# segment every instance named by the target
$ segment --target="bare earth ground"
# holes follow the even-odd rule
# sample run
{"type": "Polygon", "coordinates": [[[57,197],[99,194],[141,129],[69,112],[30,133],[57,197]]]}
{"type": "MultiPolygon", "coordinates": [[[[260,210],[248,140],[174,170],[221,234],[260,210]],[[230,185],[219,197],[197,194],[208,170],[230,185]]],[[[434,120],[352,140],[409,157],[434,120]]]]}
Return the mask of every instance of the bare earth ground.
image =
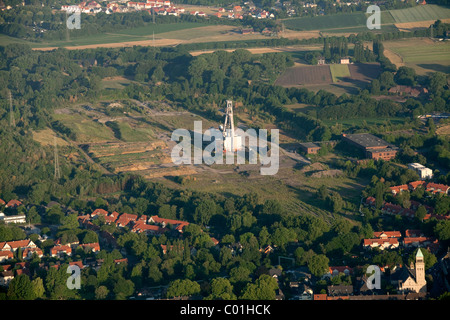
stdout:
{"type": "MultiPolygon", "coordinates": [[[[96,48],[100,47],[109,48],[141,46],[174,46],[180,44],[227,41],[236,41],[254,39],[270,39],[270,37],[258,33],[245,35],[238,33],[238,27],[222,25],[217,25],[215,26],[209,26],[169,32],[158,34],[153,41],[149,35],[149,39],[145,40],[110,43],[105,43],[85,45],[75,46],[66,46],[65,48],[70,50],[96,48]]],[[[291,39],[307,39],[321,36],[318,31],[312,31],[302,32],[287,30],[282,35],[283,37],[291,39]]],[[[43,48],[34,48],[34,50],[38,50],[45,51],[57,49],[57,47],[45,47],[43,48]]]]}
{"type": "MultiPolygon", "coordinates": [[[[314,46],[309,45],[305,46],[296,46],[282,47],[272,48],[268,47],[254,48],[247,48],[246,50],[250,51],[253,54],[273,53],[278,52],[291,52],[302,51],[319,50],[323,47],[321,46],[314,46]]],[[[189,53],[193,56],[197,56],[201,54],[207,53],[211,53],[216,51],[218,50],[204,50],[200,51],[192,51],[189,53]]],[[[222,50],[230,52],[237,50],[235,49],[222,49],[222,50]]],[[[303,64],[298,64],[301,65],[305,65],[303,64]]]]}
{"type": "MultiPolygon", "coordinates": [[[[431,25],[435,23],[435,20],[428,20],[426,21],[413,22],[401,23],[396,23],[395,26],[401,31],[414,31],[414,29],[421,28],[427,28],[431,25]]],[[[442,19],[441,21],[445,23],[449,23],[450,21],[450,19],[442,19]]]]}

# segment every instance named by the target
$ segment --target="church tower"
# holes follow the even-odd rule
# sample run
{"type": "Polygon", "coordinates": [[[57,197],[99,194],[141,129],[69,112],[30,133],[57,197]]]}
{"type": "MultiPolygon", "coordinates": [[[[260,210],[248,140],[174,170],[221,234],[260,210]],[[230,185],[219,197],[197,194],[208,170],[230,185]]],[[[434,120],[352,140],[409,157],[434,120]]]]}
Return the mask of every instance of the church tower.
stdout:
{"type": "Polygon", "coordinates": [[[419,248],[416,255],[415,271],[416,281],[417,284],[420,288],[419,292],[420,291],[426,291],[425,269],[425,264],[424,257],[422,253],[420,248],[419,248]]]}

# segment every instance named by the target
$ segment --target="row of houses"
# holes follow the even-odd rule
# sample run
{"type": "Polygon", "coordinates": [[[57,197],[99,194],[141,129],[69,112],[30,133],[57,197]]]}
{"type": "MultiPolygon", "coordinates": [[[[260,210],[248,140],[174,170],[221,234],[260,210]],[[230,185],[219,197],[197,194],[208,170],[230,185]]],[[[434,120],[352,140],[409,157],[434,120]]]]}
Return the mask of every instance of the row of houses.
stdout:
{"type": "MultiPolygon", "coordinates": [[[[409,218],[415,218],[416,211],[422,204],[414,200],[410,200],[411,205],[409,208],[405,208],[400,205],[395,204],[388,202],[383,202],[381,209],[382,214],[394,215],[397,216],[397,215],[402,216],[409,218]]],[[[438,220],[445,220],[450,219],[450,215],[441,215],[433,214],[434,210],[431,206],[423,205],[427,211],[427,213],[423,219],[423,220],[427,220],[432,218],[436,218],[438,220]]],[[[374,209],[376,208],[376,199],[373,197],[368,197],[365,202],[365,205],[374,209]]]]}
{"type": "Polygon", "coordinates": [[[156,215],[148,217],[147,215],[142,215],[138,217],[138,215],[125,213],[120,215],[116,212],[109,213],[103,209],[96,209],[90,214],[78,217],[81,223],[87,225],[91,225],[93,219],[97,219],[101,216],[107,224],[114,224],[118,227],[129,227],[130,231],[138,233],[145,232],[152,235],[160,235],[171,229],[176,231],[182,233],[185,226],[189,225],[189,222],[172,219],[161,218],[156,215]]]}
{"type": "Polygon", "coordinates": [[[405,231],[405,235],[403,238],[400,231],[388,231],[374,232],[374,238],[366,239],[363,240],[363,247],[366,249],[370,249],[377,248],[381,250],[388,249],[396,249],[401,245],[405,248],[411,248],[424,247],[433,252],[436,252],[439,248],[439,244],[438,240],[432,237],[427,237],[419,230],[411,230],[409,229],[405,231]]]}
{"type": "MultiPolygon", "coordinates": [[[[16,241],[0,242],[0,262],[10,260],[14,258],[14,254],[20,249],[22,250],[20,258],[24,260],[31,260],[36,254],[40,259],[44,255],[43,251],[30,239],[16,241]]],[[[68,256],[72,255],[72,252],[79,248],[85,250],[89,250],[93,252],[97,252],[100,251],[100,246],[98,242],[94,243],[80,244],[78,242],[70,244],[63,245],[57,241],[54,246],[50,249],[50,257],[56,257],[61,258],[67,255],[68,256]]]]}
{"type": "Polygon", "coordinates": [[[413,191],[417,189],[418,187],[422,187],[425,188],[425,191],[430,192],[434,194],[438,193],[448,195],[448,194],[450,190],[450,186],[442,184],[432,182],[420,181],[414,181],[407,184],[399,185],[390,187],[391,192],[394,196],[395,195],[402,192],[403,191],[413,191]]]}
{"type": "MultiPolygon", "coordinates": [[[[8,287],[9,283],[17,276],[24,274],[32,277],[30,270],[30,263],[26,261],[22,262],[18,262],[14,264],[0,265],[0,286],[8,287]]],[[[103,263],[103,259],[86,259],[82,262],[81,260],[69,262],[69,266],[73,266],[75,265],[82,269],[90,267],[97,271],[103,263]]],[[[61,263],[62,262],[58,261],[52,265],[47,262],[42,262],[38,264],[38,268],[43,270],[47,270],[50,268],[60,269],[61,263]]],[[[112,260],[116,265],[123,264],[127,264],[128,262],[127,258],[125,258],[112,260]]]]}

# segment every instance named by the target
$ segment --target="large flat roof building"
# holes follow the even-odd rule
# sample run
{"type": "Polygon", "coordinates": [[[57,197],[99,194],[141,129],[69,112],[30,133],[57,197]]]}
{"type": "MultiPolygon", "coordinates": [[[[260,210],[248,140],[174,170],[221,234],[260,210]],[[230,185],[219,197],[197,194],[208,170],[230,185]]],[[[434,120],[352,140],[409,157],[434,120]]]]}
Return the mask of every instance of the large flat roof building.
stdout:
{"type": "Polygon", "coordinates": [[[361,134],[343,134],[342,139],[351,145],[355,146],[362,151],[367,158],[378,160],[378,159],[389,160],[394,159],[399,148],[391,144],[378,137],[368,133],[363,133],[361,134]]]}

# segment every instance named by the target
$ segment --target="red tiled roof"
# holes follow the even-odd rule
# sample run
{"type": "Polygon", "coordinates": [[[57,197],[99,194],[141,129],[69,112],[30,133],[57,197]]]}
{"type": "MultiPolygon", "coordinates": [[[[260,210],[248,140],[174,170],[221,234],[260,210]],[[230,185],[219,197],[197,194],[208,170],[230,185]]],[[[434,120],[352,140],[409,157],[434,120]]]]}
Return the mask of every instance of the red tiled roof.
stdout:
{"type": "Polygon", "coordinates": [[[54,246],[51,250],[51,254],[53,255],[58,253],[59,252],[66,252],[64,253],[71,254],[72,252],[72,250],[70,246],[64,245],[56,245],[58,246],[54,246]]]}
{"type": "Polygon", "coordinates": [[[393,237],[397,238],[401,237],[401,235],[400,231],[381,231],[379,232],[373,232],[373,233],[376,238],[381,238],[384,234],[387,238],[391,238],[393,237]]]}
{"type": "Polygon", "coordinates": [[[407,191],[408,189],[408,185],[404,184],[405,185],[394,186],[390,187],[390,189],[392,193],[398,193],[402,191],[407,191]]]}
{"type": "Polygon", "coordinates": [[[10,200],[6,205],[8,207],[14,207],[22,205],[22,202],[18,200],[12,199],[14,200],[10,200]]]}
{"type": "Polygon", "coordinates": [[[23,248],[28,246],[31,245],[32,241],[28,239],[28,240],[10,241],[6,243],[11,246],[12,249],[23,248]]]}
{"type": "Polygon", "coordinates": [[[0,203],[1,205],[5,205],[6,203],[4,200],[0,199],[0,203]]]}
{"type": "Polygon", "coordinates": [[[405,245],[415,243],[431,242],[431,243],[435,241],[435,239],[434,238],[426,237],[405,237],[403,240],[405,245]]]}
{"type": "Polygon", "coordinates": [[[76,261],[72,262],[69,262],[69,264],[70,266],[75,265],[76,265],[81,269],[85,268],[84,267],[83,263],[81,262],[83,261],[76,261]]]}
{"type": "Polygon", "coordinates": [[[429,182],[426,186],[426,191],[433,191],[434,193],[439,192],[443,193],[447,193],[449,188],[450,188],[449,186],[443,184],[439,184],[431,182],[429,182]]]}
{"type": "Polygon", "coordinates": [[[416,237],[421,235],[422,233],[422,231],[418,229],[409,229],[405,230],[405,237],[416,237]]]}
{"type": "Polygon", "coordinates": [[[411,182],[408,184],[411,189],[414,190],[418,187],[426,183],[425,182],[425,181],[418,180],[420,181],[415,181],[411,182]]]}
{"type": "Polygon", "coordinates": [[[102,215],[106,217],[108,214],[109,213],[105,210],[100,208],[95,210],[91,213],[91,217],[97,216],[98,215],[102,215]]]}
{"type": "Polygon", "coordinates": [[[94,243],[90,243],[84,244],[80,244],[80,248],[81,246],[84,250],[86,248],[91,248],[93,252],[101,250],[100,249],[100,247],[98,242],[94,243]]]}
{"type": "Polygon", "coordinates": [[[32,256],[35,252],[39,257],[43,256],[43,253],[41,249],[39,248],[27,248],[23,251],[22,256],[23,260],[24,259],[28,257],[29,255],[32,256]]]}
{"type": "Polygon", "coordinates": [[[161,218],[155,215],[156,216],[151,216],[150,219],[156,223],[167,224],[165,225],[170,224],[174,226],[179,226],[181,225],[183,227],[190,224],[188,222],[184,221],[169,219],[161,218]]]}
{"type": "Polygon", "coordinates": [[[393,238],[381,239],[378,238],[374,239],[364,239],[364,246],[369,246],[373,244],[377,243],[380,245],[388,243],[392,245],[398,245],[398,240],[397,238],[393,238]]]}
{"type": "Polygon", "coordinates": [[[332,274],[335,270],[339,272],[337,273],[345,273],[345,270],[348,270],[350,274],[353,273],[353,268],[346,266],[330,266],[329,269],[329,273],[332,274]]]}
{"type": "Polygon", "coordinates": [[[10,251],[0,251],[0,257],[7,257],[8,259],[12,259],[13,257],[13,253],[10,251]]]}

